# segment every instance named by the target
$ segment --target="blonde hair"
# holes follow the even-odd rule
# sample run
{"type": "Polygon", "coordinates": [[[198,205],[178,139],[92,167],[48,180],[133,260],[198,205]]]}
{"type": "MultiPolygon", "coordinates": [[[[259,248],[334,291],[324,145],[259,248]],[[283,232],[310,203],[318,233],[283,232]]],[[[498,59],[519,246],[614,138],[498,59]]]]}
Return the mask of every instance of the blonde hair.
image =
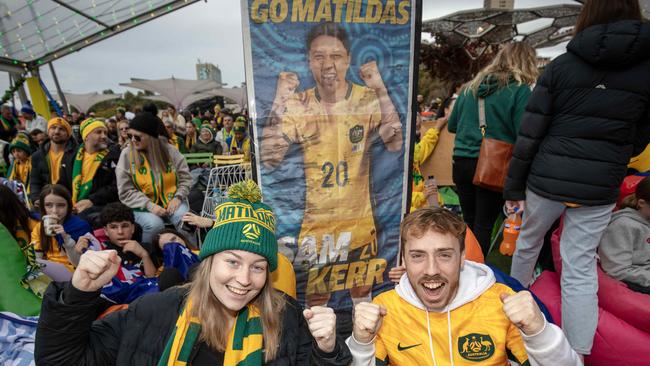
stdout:
{"type": "Polygon", "coordinates": [[[536,53],[533,47],[524,42],[507,43],[497,54],[489,65],[482,69],[466,86],[466,91],[470,89],[475,96],[479,87],[486,77],[490,76],[496,78],[499,89],[506,87],[511,82],[512,78],[519,84],[524,84],[531,85],[535,83],[538,76],[538,72],[536,58],[536,53]]]}
{"type": "MultiPolygon", "coordinates": [[[[200,263],[196,272],[194,281],[190,285],[190,290],[188,298],[193,303],[192,314],[200,319],[201,327],[200,340],[206,343],[211,348],[220,352],[225,352],[228,341],[229,330],[224,325],[229,317],[226,309],[213,293],[210,284],[210,274],[214,256],[210,256],[200,263]]],[[[259,295],[250,302],[259,309],[262,326],[265,359],[265,363],[272,361],[277,355],[281,338],[282,322],[282,312],[287,302],[282,295],[273,289],[270,279],[271,275],[267,268],[267,280],[259,295]]]]}
{"type": "MultiPolygon", "coordinates": [[[[168,148],[170,145],[169,141],[166,137],[160,136],[156,138],[149,135],[145,135],[149,138],[149,145],[146,151],[142,152],[149,163],[152,170],[157,173],[161,173],[166,171],[167,167],[171,162],[171,157],[168,148]]],[[[141,159],[138,158],[138,151],[134,148],[132,144],[129,144],[129,160],[131,164],[135,164],[136,170],[138,172],[142,165],[141,159]]]]}
{"type": "Polygon", "coordinates": [[[645,177],[638,183],[636,187],[635,192],[625,197],[622,201],[619,208],[621,209],[628,208],[639,209],[639,200],[643,200],[647,203],[650,202],[650,177],[645,177]]]}

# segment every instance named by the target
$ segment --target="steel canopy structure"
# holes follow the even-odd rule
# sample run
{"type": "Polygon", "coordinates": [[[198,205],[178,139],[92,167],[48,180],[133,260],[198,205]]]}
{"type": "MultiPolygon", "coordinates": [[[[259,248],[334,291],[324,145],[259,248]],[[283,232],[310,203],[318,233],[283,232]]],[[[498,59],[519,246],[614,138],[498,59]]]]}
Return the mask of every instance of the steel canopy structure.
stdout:
{"type": "Polygon", "coordinates": [[[567,40],[571,37],[573,28],[583,5],[566,4],[533,8],[519,9],[477,9],[457,12],[437,19],[423,21],[422,31],[430,33],[441,33],[450,38],[452,42],[462,45],[473,50],[485,48],[490,45],[496,45],[513,40],[529,42],[534,48],[549,47],[567,40]]]}
{"type": "Polygon", "coordinates": [[[196,2],[200,0],[29,0],[25,1],[9,0],[1,0],[0,5],[0,69],[15,72],[21,72],[26,69],[31,70],[105,39],[196,2]]]}

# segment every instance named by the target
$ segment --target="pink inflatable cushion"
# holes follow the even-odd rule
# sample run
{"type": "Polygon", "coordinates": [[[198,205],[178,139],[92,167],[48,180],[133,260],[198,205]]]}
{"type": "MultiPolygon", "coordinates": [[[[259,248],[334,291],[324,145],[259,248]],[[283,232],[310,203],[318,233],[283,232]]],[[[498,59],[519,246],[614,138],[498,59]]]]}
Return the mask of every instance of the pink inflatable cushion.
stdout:
{"type": "MultiPolygon", "coordinates": [[[[650,295],[644,294],[631,290],[624,283],[609,276],[597,265],[598,275],[599,289],[598,293],[599,307],[626,322],[645,332],[650,333],[650,295]]],[[[559,228],[554,232],[551,239],[553,259],[554,265],[558,275],[561,273],[562,265],[559,248],[560,242],[560,230],[562,230],[562,222],[559,228]]]]}
{"type": "MultiPolygon", "coordinates": [[[[648,365],[648,358],[642,350],[650,344],[650,334],[640,330],[600,307],[599,312],[599,320],[591,355],[586,357],[585,362],[587,366],[603,366],[622,365],[637,366],[648,365]]],[[[561,303],[560,278],[558,274],[554,272],[544,271],[531,287],[531,291],[541,299],[555,320],[561,319],[561,303]]]]}

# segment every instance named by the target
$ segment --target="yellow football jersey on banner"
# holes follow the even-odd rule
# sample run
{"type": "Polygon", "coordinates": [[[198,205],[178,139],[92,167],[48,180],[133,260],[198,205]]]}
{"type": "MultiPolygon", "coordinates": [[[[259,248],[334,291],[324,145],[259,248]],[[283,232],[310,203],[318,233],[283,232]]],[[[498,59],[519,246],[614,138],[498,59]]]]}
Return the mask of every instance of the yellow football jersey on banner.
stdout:
{"type": "Polygon", "coordinates": [[[366,87],[350,83],[345,100],[334,103],[326,103],[320,99],[314,87],[296,95],[287,102],[287,108],[282,120],[283,133],[290,143],[300,144],[303,150],[306,191],[304,214],[298,245],[313,245],[319,253],[323,245],[352,250],[368,246],[361,256],[369,257],[372,251],[376,256],[376,232],[370,199],[369,166],[369,150],[374,131],[378,128],[381,120],[381,112],[376,92],[366,87]]]}
{"type": "MultiPolygon", "coordinates": [[[[508,350],[516,359],[522,365],[528,365],[528,357],[519,331],[504,314],[499,296],[502,293],[510,294],[514,293],[507,285],[496,283],[474,300],[451,311],[451,355],[454,365],[469,365],[500,366],[507,365],[508,350]]],[[[394,289],[377,296],[372,302],[384,306],[387,310],[387,314],[384,318],[375,343],[375,353],[377,365],[433,365],[427,326],[427,312],[415,307],[399,296],[394,289]]],[[[437,366],[450,366],[450,345],[447,314],[430,312],[429,317],[433,349],[437,366]]]]}

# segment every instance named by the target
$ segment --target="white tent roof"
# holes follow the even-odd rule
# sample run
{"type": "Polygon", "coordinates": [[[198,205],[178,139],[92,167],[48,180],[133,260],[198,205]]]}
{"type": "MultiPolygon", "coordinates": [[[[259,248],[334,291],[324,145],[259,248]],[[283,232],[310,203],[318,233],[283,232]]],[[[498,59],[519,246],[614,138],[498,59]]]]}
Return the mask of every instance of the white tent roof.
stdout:
{"type": "Polygon", "coordinates": [[[154,92],[159,94],[150,99],[163,101],[172,104],[178,109],[182,109],[192,103],[187,99],[194,94],[206,91],[212,89],[216,89],[220,86],[214,80],[196,80],[180,79],[172,77],[167,79],[152,80],[132,78],[130,83],[121,83],[119,85],[154,92]]]}
{"type": "Polygon", "coordinates": [[[90,108],[94,105],[101,102],[113,99],[121,98],[121,95],[117,94],[100,94],[96,92],[81,94],[68,93],[64,93],[67,103],[73,106],[78,110],[83,113],[87,113],[90,108]]]}

